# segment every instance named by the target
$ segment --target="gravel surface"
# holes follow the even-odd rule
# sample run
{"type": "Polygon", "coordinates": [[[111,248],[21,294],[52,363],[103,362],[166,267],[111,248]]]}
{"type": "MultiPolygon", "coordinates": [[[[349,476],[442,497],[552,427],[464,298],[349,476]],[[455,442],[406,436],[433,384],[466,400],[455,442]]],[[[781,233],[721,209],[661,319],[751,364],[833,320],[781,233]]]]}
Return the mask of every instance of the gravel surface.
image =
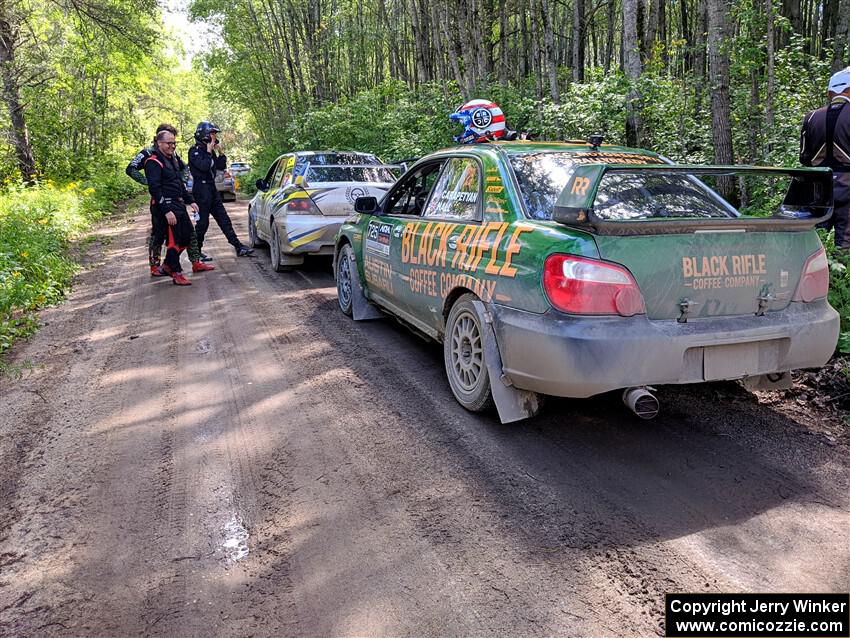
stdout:
{"type": "MultiPolygon", "coordinates": [[[[469,415],[453,400],[442,370],[442,351],[389,320],[355,323],[338,312],[330,267],[320,262],[283,275],[271,271],[267,251],[237,260],[214,225],[208,233],[217,271],[195,275],[191,289],[148,277],[145,266],[146,211],[132,209],[101,228],[68,303],[43,313],[44,328],[8,359],[24,369],[21,379],[0,378],[0,635],[19,636],[552,636],[651,636],[663,633],[663,595],[669,591],[849,591],[850,583],[850,440],[846,428],[789,398],[745,393],[732,383],[660,389],[662,415],[645,423],[630,416],[615,393],[588,400],[550,400],[543,416],[504,427],[494,415],[469,415]]],[[[227,205],[239,233],[245,238],[246,204],[227,205]]]]}

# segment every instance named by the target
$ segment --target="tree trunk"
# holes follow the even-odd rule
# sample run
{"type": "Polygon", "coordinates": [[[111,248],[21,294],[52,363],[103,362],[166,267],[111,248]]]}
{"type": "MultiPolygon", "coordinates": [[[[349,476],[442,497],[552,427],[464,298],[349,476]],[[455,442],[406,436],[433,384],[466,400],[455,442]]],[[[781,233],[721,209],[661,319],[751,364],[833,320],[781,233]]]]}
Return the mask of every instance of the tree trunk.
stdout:
{"type": "Polygon", "coordinates": [[[584,0],[573,0],[572,52],[572,62],[573,66],[572,73],[573,80],[577,82],[584,82],[585,52],[585,9],[584,0]]]}
{"type": "Polygon", "coordinates": [[[775,126],[774,104],[775,88],[775,15],[773,4],[773,0],[765,0],[765,9],[767,18],[766,37],[766,64],[767,80],[765,106],[765,128],[768,135],[766,154],[771,152],[770,136],[774,130],[775,126]]]}
{"type": "Polygon", "coordinates": [[[640,96],[637,87],[642,72],[638,34],[638,5],[641,0],[623,0],[623,65],[625,74],[631,85],[627,99],[626,137],[628,146],[639,147],[643,139],[641,116],[640,96]]]}
{"type": "Polygon", "coordinates": [[[560,102],[560,98],[557,74],[557,61],[555,56],[554,43],[554,37],[552,19],[549,8],[549,0],[541,0],[541,7],[544,23],[545,63],[551,98],[556,103],[560,102]]]}
{"type": "Polygon", "coordinates": [[[614,57],[614,32],[616,27],[617,13],[617,7],[614,0],[608,0],[608,27],[605,39],[605,74],[607,75],[611,68],[611,62],[614,57]]]}
{"type": "Polygon", "coordinates": [[[32,185],[35,181],[36,173],[35,163],[23,106],[21,99],[15,62],[15,47],[17,40],[16,30],[7,19],[5,2],[0,2],[0,74],[2,74],[3,87],[2,98],[8,109],[11,127],[10,134],[10,141],[14,147],[20,171],[25,183],[32,185]]]}
{"type": "Polygon", "coordinates": [[[499,15],[500,33],[499,38],[500,66],[499,71],[500,85],[507,88],[508,82],[508,70],[507,33],[508,25],[507,2],[503,1],[499,3],[499,15]]]}
{"type": "MultiPolygon", "coordinates": [[[[708,47],[712,121],[712,133],[714,148],[714,162],[720,164],[732,164],[734,160],[731,131],[730,76],[728,48],[728,31],[727,14],[730,8],[728,0],[707,0],[708,18],[708,47]]],[[[734,184],[732,178],[720,177],[717,184],[719,192],[726,198],[733,196],[734,184]]]]}
{"type": "Polygon", "coordinates": [[[850,46],[850,0],[840,0],[839,7],[834,46],[834,50],[832,70],[837,71],[850,63],[850,52],[847,51],[850,46]]]}

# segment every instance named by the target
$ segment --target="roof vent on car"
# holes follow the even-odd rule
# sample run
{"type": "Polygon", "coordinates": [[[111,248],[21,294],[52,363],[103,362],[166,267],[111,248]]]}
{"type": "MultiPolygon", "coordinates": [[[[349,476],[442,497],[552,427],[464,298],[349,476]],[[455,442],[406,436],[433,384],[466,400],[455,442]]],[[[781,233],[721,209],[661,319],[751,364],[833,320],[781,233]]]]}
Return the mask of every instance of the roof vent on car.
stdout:
{"type": "Polygon", "coordinates": [[[600,134],[594,134],[588,138],[587,142],[592,148],[592,150],[598,150],[599,146],[603,143],[604,137],[600,134]]]}

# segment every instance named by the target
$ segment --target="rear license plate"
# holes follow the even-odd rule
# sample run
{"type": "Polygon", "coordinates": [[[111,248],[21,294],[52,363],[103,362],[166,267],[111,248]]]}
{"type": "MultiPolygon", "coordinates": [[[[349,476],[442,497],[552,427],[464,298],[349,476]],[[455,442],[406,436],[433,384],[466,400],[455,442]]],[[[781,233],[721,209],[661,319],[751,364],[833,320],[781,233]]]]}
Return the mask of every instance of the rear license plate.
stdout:
{"type": "Polygon", "coordinates": [[[767,340],[767,341],[704,347],[704,354],[703,365],[704,371],[703,376],[706,381],[738,378],[777,371],[779,362],[779,340],[767,340]]]}

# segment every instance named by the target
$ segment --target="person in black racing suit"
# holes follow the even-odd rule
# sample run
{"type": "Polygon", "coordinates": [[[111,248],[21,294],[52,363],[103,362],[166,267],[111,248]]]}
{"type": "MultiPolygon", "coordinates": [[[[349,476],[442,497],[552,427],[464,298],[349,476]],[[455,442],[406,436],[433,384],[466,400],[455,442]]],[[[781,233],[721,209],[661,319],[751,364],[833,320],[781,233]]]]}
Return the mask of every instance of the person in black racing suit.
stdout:
{"type": "MultiPolygon", "coordinates": [[[[235,248],[237,256],[250,256],[254,250],[243,245],[236,235],[215,183],[215,175],[217,170],[225,170],[227,158],[224,154],[215,150],[218,145],[217,135],[220,129],[212,123],[204,121],[199,123],[195,132],[196,144],[189,150],[189,165],[193,180],[192,192],[200,210],[200,218],[196,227],[199,249],[202,251],[205,235],[209,225],[209,216],[213,217],[230,244],[235,248]]],[[[201,252],[202,258],[206,256],[201,252]]]]}
{"type": "Polygon", "coordinates": [[[187,203],[196,213],[198,208],[185,186],[180,165],[174,153],[176,142],[174,134],[164,129],[156,137],[156,150],[145,160],[144,169],[149,191],[155,204],[159,226],[166,228],[167,246],[165,262],[162,266],[162,272],[171,276],[175,285],[192,285],[183,275],[179,256],[189,243],[192,230],[192,224],[186,207],[187,203]]]}
{"type": "Polygon", "coordinates": [[[835,73],[830,79],[828,89],[829,105],[816,110],[807,114],[802,125],[800,149],[800,162],[806,166],[820,166],[833,168],[833,191],[834,203],[833,216],[819,226],[828,230],[834,227],[835,234],[834,241],[836,248],[841,249],[842,259],[850,258],[850,66],[835,73]]]}
{"type": "MultiPolygon", "coordinates": [[[[167,276],[160,268],[161,262],[161,249],[166,240],[167,230],[160,223],[161,216],[155,210],[156,206],[152,199],[150,207],[152,226],[148,244],[150,273],[152,277],[167,276]]],[[[131,179],[147,187],[147,180],[143,172],[145,161],[156,151],[156,137],[150,146],[142,149],[131,161],[124,171],[131,179]]],[[[194,272],[213,270],[213,266],[202,263],[196,235],[193,227],[187,252],[194,272]]],[[[170,131],[176,138],[177,132],[176,128],[169,124],[163,123],[157,127],[155,135],[163,131],[170,131]]],[[[180,157],[174,153],[181,170],[181,177],[186,180],[188,169],[180,157]]]]}

